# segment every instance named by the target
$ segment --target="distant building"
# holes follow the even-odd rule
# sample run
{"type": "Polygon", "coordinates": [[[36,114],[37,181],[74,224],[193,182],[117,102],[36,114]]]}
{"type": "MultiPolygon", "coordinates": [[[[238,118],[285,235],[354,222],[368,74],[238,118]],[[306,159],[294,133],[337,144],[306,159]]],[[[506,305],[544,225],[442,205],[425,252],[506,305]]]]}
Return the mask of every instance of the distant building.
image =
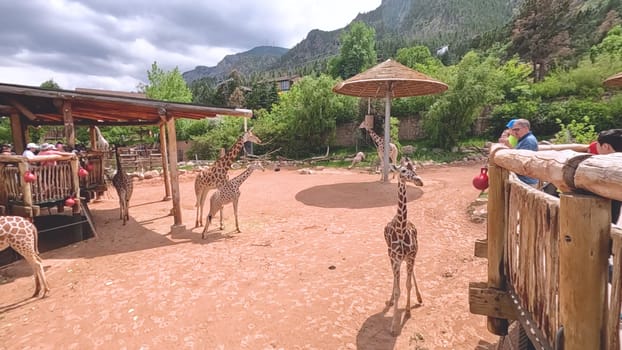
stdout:
{"type": "Polygon", "coordinates": [[[290,90],[292,85],[300,79],[301,78],[297,75],[292,75],[294,76],[286,76],[275,78],[268,81],[274,81],[277,85],[277,89],[279,93],[288,91],[290,90]]]}

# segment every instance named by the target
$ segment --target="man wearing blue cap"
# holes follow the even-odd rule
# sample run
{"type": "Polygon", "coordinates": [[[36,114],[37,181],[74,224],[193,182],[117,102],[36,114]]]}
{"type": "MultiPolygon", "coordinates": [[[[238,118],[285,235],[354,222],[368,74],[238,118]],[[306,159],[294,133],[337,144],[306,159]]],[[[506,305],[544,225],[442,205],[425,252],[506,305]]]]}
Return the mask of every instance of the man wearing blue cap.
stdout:
{"type": "Polygon", "coordinates": [[[503,144],[509,147],[514,148],[516,145],[518,141],[516,137],[512,134],[511,129],[517,119],[512,119],[506,124],[506,128],[501,135],[498,141],[498,142],[503,144]]]}
{"type": "MultiPolygon", "coordinates": [[[[521,149],[525,150],[538,151],[538,142],[536,138],[530,130],[530,122],[525,119],[516,119],[511,128],[512,135],[513,135],[519,140],[515,148],[516,149],[521,149]]],[[[518,178],[525,183],[534,186],[536,186],[538,182],[538,179],[533,178],[521,175],[519,175],[518,178]]]]}

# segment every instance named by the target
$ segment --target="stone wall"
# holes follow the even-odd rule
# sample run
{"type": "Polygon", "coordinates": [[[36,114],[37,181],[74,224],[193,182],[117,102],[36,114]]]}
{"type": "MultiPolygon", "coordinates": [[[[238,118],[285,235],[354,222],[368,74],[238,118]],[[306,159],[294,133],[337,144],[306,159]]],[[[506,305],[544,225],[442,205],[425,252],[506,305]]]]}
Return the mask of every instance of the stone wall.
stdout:
{"type": "MultiPolygon", "coordinates": [[[[417,116],[418,117],[400,118],[399,135],[400,140],[409,141],[420,139],[425,137],[425,135],[421,118],[417,116]]],[[[336,130],[336,137],[334,145],[347,147],[356,145],[357,136],[360,140],[364,135],[358,130],[359,122],[354,123],[350,123],[338,126],[336,130]]],[[[484,134],[489,126],[489,119],[490,117],[486,109],[479,118],[473,123],[472,130],[473,134],[477,136],[484,134]]]]}

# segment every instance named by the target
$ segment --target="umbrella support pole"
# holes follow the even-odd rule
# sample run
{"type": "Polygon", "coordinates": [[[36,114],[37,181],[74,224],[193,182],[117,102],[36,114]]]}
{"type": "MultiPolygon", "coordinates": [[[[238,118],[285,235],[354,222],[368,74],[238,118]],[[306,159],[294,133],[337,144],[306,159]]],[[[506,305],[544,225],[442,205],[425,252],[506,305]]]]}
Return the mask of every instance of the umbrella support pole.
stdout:
{"type": "Polygon", "coordinates": [[[392,83],[387,81],[388,87],[386,95],[385,109],[384,142],[383,163],[382,176],[383,182],[388,182],[389,162],[389,153],[390,149],[389,145],[390,141],[390,122],[391,100],[391,93],[392,83]]]}

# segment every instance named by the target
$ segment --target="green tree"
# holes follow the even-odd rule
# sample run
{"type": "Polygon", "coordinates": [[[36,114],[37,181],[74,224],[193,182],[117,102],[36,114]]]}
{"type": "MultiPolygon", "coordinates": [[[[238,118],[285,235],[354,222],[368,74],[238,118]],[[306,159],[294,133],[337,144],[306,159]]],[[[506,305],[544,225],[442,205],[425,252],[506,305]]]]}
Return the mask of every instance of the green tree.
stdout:
{"type": "Polygon", "coordinates": [[[241,75],[237,70],[233,70],[224,81],[220,82],[216,87],[215,100],[217,106],[224,107],[233,107],[230,103],[230,98],[236,89],[242,87],[243,79],[241,75]]]}
{"type": "Polygon", "coordinates": [[[424,120],[424,127],[427,135],[434,145],[447,149],[457,145],[462,140],[469,135],[474,121],[480,114],[483,108],[492,103],[499,102],[504,96],[499,86],[501,73],[498,60],[491,56],[484,58],[473,52],[469,52],[463,58],[459,64],[453,68],[451,78],[448,82],[449,88],[431,107],[424,120]]]}
{"type": "Polygon", "coordinates": [[[158,67],[157,62],[153,62],[151,69],[147,72],[149,83],[145,88],[146,96],[151,99],[166,101],[188,103],[192,101],[192,93],[185,82],[177,67],[176,67],[171,71],[165,71],[158,67]]]}
{"type": "MultiPolygon", "coordinates": [[[[149,83],[144,89],[147,97],[152,99],[175,102],[190,103],[193,98],[191,90],[189,89],[177,67],[170,71],[165,71],[159,67],[155,61],[151,66],[151,70],[147,72],[149,83]]],[[[176,135],[179,140],[187,140],[187,135],[183,132],[193,121],[178,118],[175,122],[177,131],[176,135]]],[[[133,138],[131,135],[126,135],[124,131],[119,131],[118,134],[122,142],[126,143],[133,138]]],[[[154,127],[151,134],[156,134],[160,132],[154,127]]],[[[133,132],[138,129],[132,129],[133,132]]]]}
{"type": "Polygon", "coordinates": [[[352,120],[357,116],[358,102],[356,98],[335,94],[331,88],[338,82],[325,74],[318,77],[305,77],[293,85],[292,89],[281,96],[280,102],[274,105],[271,112],[263,111],[258,114],[258,118],[254,125],[256,133],[266,140],[272,140],[270,145],[272,149],[281,147],[282,152],[291,157],[301,157],[323,153],[328,145],[332,142],[337,122],[352,120]]]}
{"type": "Polygon", "coordinates": [[[377,55],[375,49],[375,29],[367,25],[361,21],[355,21],[348,29],[343,32],[340,40],[341,44],[340,55],[330,60],[329,65],[330,74],[334,77],[339,77],[347,79],[374,65],[377,60],[377,55]]]}
{"type": "Polygon", "coordinates": [[[215,95],[216,91],[214,87],[216,84],[214,78],[208,77],[202,78],[194,81],[190,84],[190,88],[192,95],[192,103],[210,106],[216,105],[215,100],[215,95]]]}
{"type": "Polygon", "coordinates": [[[41,88],[50,89],[60,90],[61,88],[53,79],[49,79],[41,84],[40,86],[41,88]]]}
{"type": "Polygon", "coordinates": [[[570,46],[569,25],[569,16],[570,0],[526,0],[521,7],[520,13],[513,26],[511,39],[512,43],[512,51],[529,60],[532,64],[533,68],[534,82],[541,81],[548,71],[549,66],[555,59],[567,56],[573,52],[570,46]]]}
{"type": "Polygon", "coordinates": [[[262,82],[254,82],[251,87],[251,91],[247,94],[246,99],[246,107],[250,109],[257,110],[262,108],[270,111],[274,103],[278,102],[279,98],[277,88],[275,83],[270,81],[264,81],[262,82]]]}
{"type": "Polygon", "coordinates": [[[443,65],[441,61],[435,57],[434,58],[426,46],[413,46],[415,47],[402,48],[397,51],[396,60],[402,64],[427,75],[435,75],[442,69],[443,65]]]}

